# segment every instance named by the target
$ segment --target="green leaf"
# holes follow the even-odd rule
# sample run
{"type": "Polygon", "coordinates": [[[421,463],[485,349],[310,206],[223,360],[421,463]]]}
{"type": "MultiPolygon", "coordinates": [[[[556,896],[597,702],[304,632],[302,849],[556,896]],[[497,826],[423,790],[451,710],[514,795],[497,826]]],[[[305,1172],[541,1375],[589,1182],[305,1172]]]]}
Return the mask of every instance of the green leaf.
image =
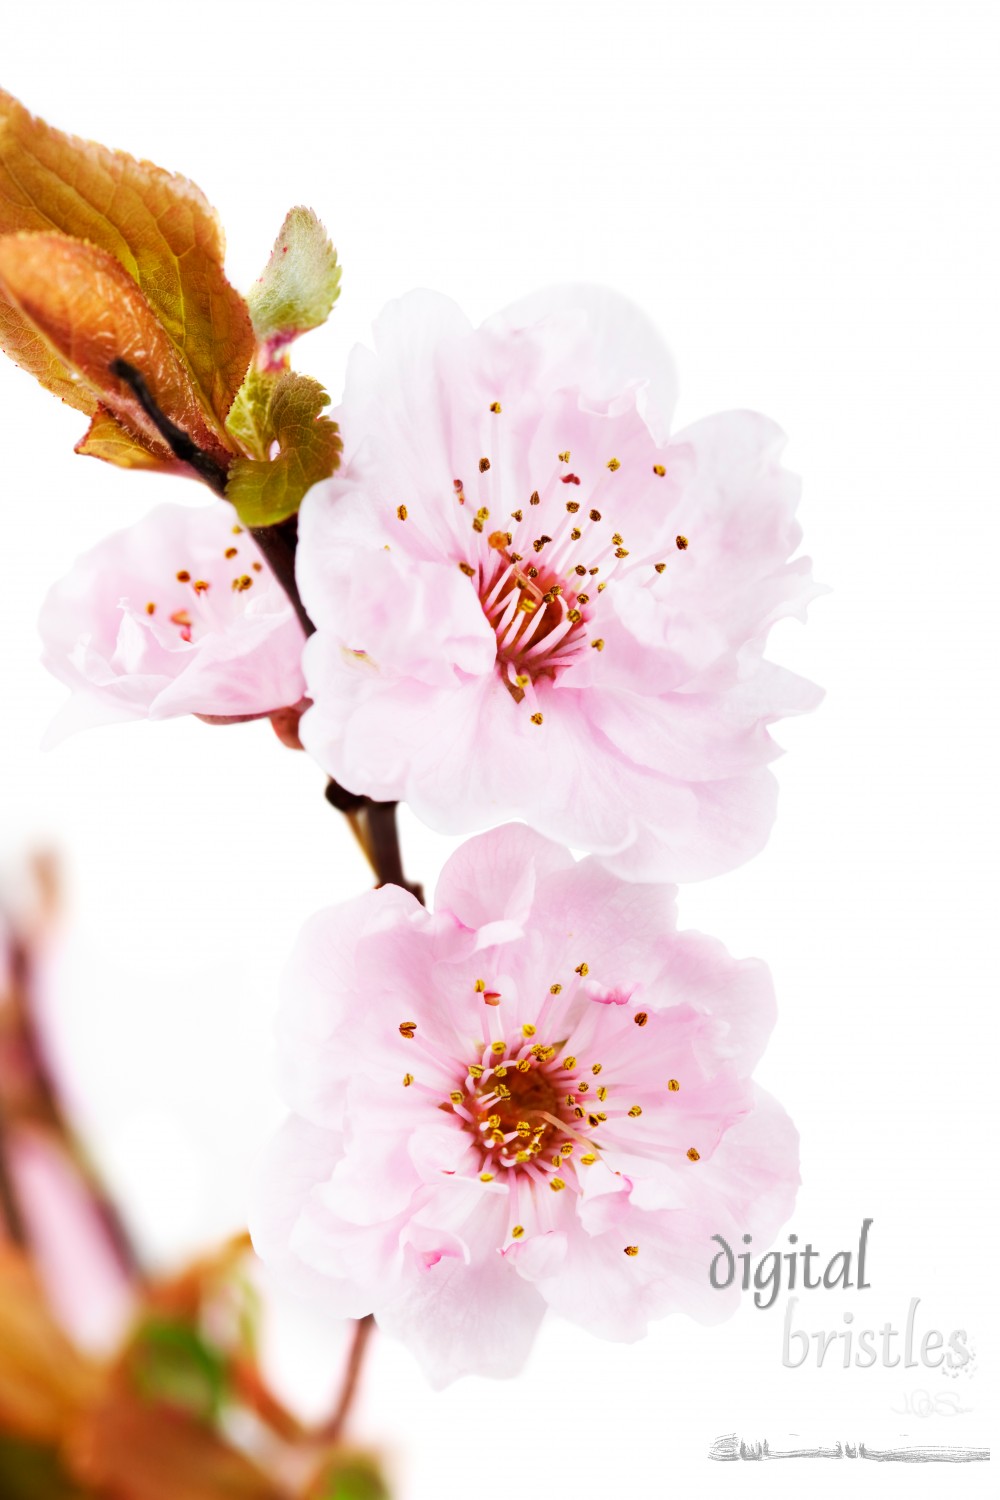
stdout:
{"type": "Polygon", "coordinates": [[[299,335],[319,326],[326,321],[339,294],[341,274],[336,252],[317,216],[309,208],[297,207],[289,210],[265,270],[248,295],[247,300],[255,333],[262,350],[265,367],[273,369],[283,367],[285,347],[299,335]]]}
{"type": "Polygon", "coordinates": [[[269,451],[273,436],[271,425],[271,407],[280,373],[269,373],[252,366],[235,400],[227,421],[227,431],[251,457],[263,461],[269,459],[269,451]]]}
{"type": "Polygon", "coordinates": [[[320,414],[330,399],[317,381],[288,371],[262,377],[252,372],[237,400],[236,420],[242,432],[253,431],[255,452],[267,455],[276,442],[279,452],[273,457],[235,459],[230,468],[226,494],[246,526],[255,528],[276,524],[296,512],[310,486],[335,472],[342,448],[336,423],[320,414]]]}

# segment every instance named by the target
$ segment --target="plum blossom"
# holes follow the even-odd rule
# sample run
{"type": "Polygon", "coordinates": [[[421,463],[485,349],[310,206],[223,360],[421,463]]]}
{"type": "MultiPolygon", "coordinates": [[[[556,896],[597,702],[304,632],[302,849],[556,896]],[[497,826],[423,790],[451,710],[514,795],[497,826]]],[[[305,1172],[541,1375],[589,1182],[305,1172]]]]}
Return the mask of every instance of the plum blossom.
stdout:
{"type": "Polygon", "coordinates": [[[750,1077],[774,1020],[769,971],[757,960],[735,961],[713,938],[676,930],[673,887],[624,882],[593,857],[582,860],[522,825],[508,825],[464,843],[442,870],[433,914],[399,887],[387,886],[311,918],[289,964],[278,1031],[284,1093],[293,1113],[265,1155],[251,1225],[256,1249],[286,1283],[340,1317],[374,1313],[382,1329],[408,1343],[436,1385],[468,1372],[507,1377],[520,1368],[547,1308],[609,1340],[641,1338],[649,1320],[678,1310],[710,1323],[732,1312],[738,1292],[712,1289],[707,1274],[716,1233],[735,1243],[747,1232],[762,1246],[790,1213],[798,1180],[796,1131],[780,1107],[750,1077]]]}
{"type": "Polygon", "coordinates": [[[355,349],[338,418],[346,446],[341,469],[305,497],[297,578],[317,633],[304,653],[311,707],[301,725],[304,745],[345,788],[381,799],[405,799],[432,828],[457,835],[516,817],[568,845],[602,855],[625,879],[696,880],[735,866],[762,847],[773,819],[776,785],[767,764],[778,752],[766,729],[773,720],[814,706],[819,691],[762,657],[770,625],[785,615],[801,616],[814,592],[808,558],[790,560],[799,543],[797,480],[779,465],[784,437],[768,419],[744,410],[712,416],[668,438],[675,393],[673,366],[654,329],[632,305],[606,291],[571,288],[538,294],[474,328],[452,301],[416,292],[389,306],[375,325],[375,350],[355,349]]]}
{"type": "Polygon", "coordinates": [[[46,667],[74,691],[49,730],[49,741],[87,725],[135,719],[160,719],[189,714],[224,720],[257,717],[297,704],[305,692],[301,666],[303,632],[284,593],[263,562],[258,549],[227,502],[204,506],[161,505],[129,528],[109,536],[80,558],[70,573],[51,588],[39,617],[46,667]]]}

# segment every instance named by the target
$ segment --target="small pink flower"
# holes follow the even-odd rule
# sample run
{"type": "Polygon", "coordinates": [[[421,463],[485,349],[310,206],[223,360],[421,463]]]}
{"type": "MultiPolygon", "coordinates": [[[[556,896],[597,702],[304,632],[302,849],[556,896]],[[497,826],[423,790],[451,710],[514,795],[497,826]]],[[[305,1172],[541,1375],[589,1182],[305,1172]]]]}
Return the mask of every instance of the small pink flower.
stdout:
{"type": "Polygon", "coordinates": [[[564,843],[602,854],[627,879],[697,879],[739,864],[763,846],[775,811],[770,722],[816,704],[815,688],[762,658],[768,630],[782,615],[801,615],[814,590],[806,558],[788,561],[798,545],[797,481],[779,466],[784,437],[766,418],[744,411],[707,418],[668,441],[675,383],[671,361],[652,326],[629,304],[608,292],[573,288],[538,295],[474,328],[448,299],[417,292],[389,306],[375,327],[375,351],[354,351],[339,419],[346,447],[339,475],[311,490],[302,510],[298,575],[307,608],[319,631],[304,654],[312,706],[301,726],[305,747],[347,788],[381,799],[407,799],[425,823],[458,834],[515,816],[564,843]]]}
{"type": "Polygon", "coordinates": [[[285,1093],[294,1114],[272,1146],[263,1170],[252,1231],[258,1252],[292,1284],[343,1317],[374,1313],[383,1329],[410,1344],[435,1384],[471,1371],[500,1377],[517,1372],[547,1307],[610,1340],[635,1340],[651,1319],[678,1310],[710,1323],[732,1312],[738,1293],[714,1290],[707,1275],[717,1233],[735,1245],[747,1231],[761,1249],[791,1210],[797,1182],[797,1133],[783,1112],[750,1078],[773,1021],[774,1001],[769,973],[758,960],[734,961],[717,941],[675,929],[672,888],[623,882],[592,858],[582,861],[522,826],[512,824],[474,839],[457,850],[442,872],[433,915],[398,887],[386,887],[310,919],[291,959],[279,1029],[285,1093]]]}
{"type": "Polygon", "coordinates": [[[87,725],[133,719],[160,719],[189,714],[228,719],[261,716],[297,703],[305,691],[301,665],[303,633],[285,596],[228,503],[220,501],[204,508],[163,504],[134,525],[108,537],[79,559],[71,573],[51,588],[40,617],[45,665],[74,692],[49,731],[49,741],[87,725]]]}

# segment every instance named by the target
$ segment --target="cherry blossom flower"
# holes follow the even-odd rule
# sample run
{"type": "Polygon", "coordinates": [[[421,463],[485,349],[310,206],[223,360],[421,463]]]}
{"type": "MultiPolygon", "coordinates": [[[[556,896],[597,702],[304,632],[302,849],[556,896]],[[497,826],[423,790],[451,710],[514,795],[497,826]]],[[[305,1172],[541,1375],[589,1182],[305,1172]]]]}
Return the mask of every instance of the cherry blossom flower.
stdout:
{"type": "Polygon", "coordinates": [[[339,474],[311,490],[302,508],[298,576],[306,606],[318,629],[304,656],[312,706],[301,725],[305,747],[348,789],[382,799],[406,799],[422,820],[445,833],[464,833],[515,817],[574,847],[601,854],[627,879],[699,879],[740,863],[761,848],[773,819],[776,783],[765,765],[777,754],[766,725],[817,703],[817,689],[762,659],[768,630],[782,615],[801,615],[814,590],[806,558],[788,561],[798,545],[797,481],[779,465],[783,436],[768,419],[746,411],[717,414],[667,439],[675,391],[672,365],[654,330],[632,306],[610,293],[575,288],[539,294],[474,329],[453,302],[417,292],[389,306],[375,327],[375,351],[354,350],[339,420],[346,445],[339,474]]]}
{"type": "Polygon", "coordinates": [[[159,719],[188,714],[227,720],[261,716],[296,704],[305,692],[301,666],[303,632],[282,589],[265,566],[254,542],[238,523],[233,508],[221,500],[209,506],[162,505],[131,527],[106,538],[78,560],[72,571],[50,589],[40,617],[45,665],[74,692],[48,732],[50,742],[87,725],[134,719],[159,719]]]}
{"type": "Polygon", "coordinates": [[[434,914],[398,887],[387,886],[313,917],[303,931],[288,968],[279,1037],[284,1092],[293,1114],[265,1157],[251,1226],[256,1247],[278,1276],[337,1315],[358,1317],[373,1311],[384,1330],[408,1343],[437,1385],[469,1371],[504,1377],[520,1368],[547,1307],[606,1339],[631,1341],[643,1335],[649,1319],[680,1310],[708,1323],[729,1315],[739,1294],[711,1288],[708,1271],[716,1233],[735,1245],[746,1232],[762,1247],[791,1211],[797,1180],[797,1134],[784,1112],[750,1078],[775,1016],[770,976],[759,960],[736,961],[712,938],[676,930],[672,887],[623,882],[592,857],[576,863],[567,851],[519,824],[470,839],[451,857],[440,878],[434,914]]]}

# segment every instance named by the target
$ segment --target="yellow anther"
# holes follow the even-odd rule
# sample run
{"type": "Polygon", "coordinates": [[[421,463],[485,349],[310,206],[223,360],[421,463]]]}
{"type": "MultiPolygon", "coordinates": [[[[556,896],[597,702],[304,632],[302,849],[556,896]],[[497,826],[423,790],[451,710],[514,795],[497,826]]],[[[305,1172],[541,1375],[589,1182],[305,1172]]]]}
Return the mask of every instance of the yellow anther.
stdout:
{"type": "Polygon", "coordinates": [[[497,1078],[504,1078],[507,1074],[507,1064],[501,1064],[494,1069],[494,1076],[497,1078]]]}
{"type": "Polygon", "coordinates": [[[685,550],[690,545],[687,537],[679,534],[676,538],[676,545],[679,550],[685,550]]]}
{"type": "Polygon", "coordinates": [[[517,1064],[517,1068],[519,1072],[524,1073],[528,1072],[530,1068],[530,1058],[522,1058],[517,1064]]]}
{"type": "Polygon", "coordinates": [[[653,473],[658,477],[664,477],[666,473],[666,470],[664,466],[660,464],[655,464],[653,467],[653,473]]]}
{"type": "Polygon", "coordinates": [[[598,651],[603,651],[605,643],[603,638],[596,638],[591,643],[592,648],[598,651]]]}
{"type": "Polygon", "coordinates": [[[612,457],[607,463],[607,468],[613,472],[617,471],[621,466],[620,462],[616,457],[612,457]]]}
{"type": "Polygon", "coordinates": [[[474,576],[475,570],[469,563],[462,561],[458,565],[461,571],[468,577],[474,576]]]}
{"type": "Polygon", "coordinates": [[[555,983],[550,986],[550,994],[557,995],[562,992],[562,985],[559,983],[555,983]]]}
{"type": "Polygon", "coordinates": [[[700,1160],[700,1154],[696,1148],[692,1147],[688,1149],[686,1154],[688,1159],[694,1162],[700,1160]]]}
{"type": "Polygon", "coordinates": [[[570,460],[570,450],[567,450],[558,454],[559,461],[567,464],[570,460]]]}
{"type": "Polygon", "coordinates": [[[490,460],[486,456],[479,459],[479,470],[482,474],[490,469],[490,460]]]}
{"type": "Polygon", "coordinates": [[[452,1102],[456,1104],[462,1103],[464,1096],[463,1092],[460,1090],[450,1091],[449,1097],[452,1102]]]}
{"type": "Polygon", "coordinates": [[[640,1105],[634,1105],[628,1109],[628,1115],[633,1118],[638,1118],[643,1113],[640,1105]]]}
{"type": "Polygon", "coordinates": [[[564,1180],[558,1177],[552,1177],[549,1184],[551,1189],[556,1192],[564,1189],[566,1185],[564,1180]]]}
{"type": "Polygon", "coordinates": [[[502,410],[501,402],[495,401],[490,404],[490,411],[495,414],[500,414],[502,410]]]}
{"type": "Polygon", "coordinates": [[[599,1063],[595,1063],[592,1067],[591,1071],[594,1075],[598,1075],[602,1070],[603,1065],[599,1063]]]}
{"type": "Polygon", "coordinates": [[[646,1025],[648,1020],[648,1014],[644,1011],[640,1011],[635,1014],[633,1018],[636,1025],[642,1027],[646,1025]]]}
{"type": "Polygon", "coordinates": [[[414,1082],[414,1076],[410,1073],[406,1073],[403,1078],[403,1086],[408,1087],[414,1082]]]}
{"type": "Polygon", "coordinates": [[[594,1164],[597,1160],[595,1153],[585,1153],[580,1159],[582,1165],[588,1166],[594,1164]]]}
{"type": "Polygon", "coordinates": [[[525,1120],[519,1120],[516,1125],[517,1134],[523,1137],[528,1137],[531,1133],[531,1126],[529,1122],[525,1120]]]}
{"type": "Polygon", "coordinates": [[[576,967],[575,972],[582,977],[586,977],[589,972],[589,965],[585,962],[583,962],[576,967]]]}
{"type": "Polygon", "coordinates": [[[607,1098],[608,1090],[606,1086],[600,1086],[597,1090],[597,1096],[602,1102],[607,1098]]]}
{"type": "Polygon", "coordinates": [[[405,504],[400,504],[397,508],[397,516],[400,521],[406,521],[408,513],[405,504]]]}
{"type": "Polygon", "coordinates": [[[579,1092],[588,1092],[590,1085],[586,1080],[581,1080],[577,1086],[579,1092]]]}
{"type": "Polygon", "coordinates": [[[537,725],[541,725],[543,722],[543,716],[541,712],[537,712],[531,715],[531,722],[537,725]]]}
{"type": "Polygon", "coordinates": [[[480,978],[475,980],[474,988],[476,992],[480,993],[484,992],[486,988],[486,981],[480,978]]]}
{"type": "Polygon", "coordinates": [[[494,1113],[489,1116],[486,1123],[494,1130],[498,1128],[500,1124],[500,1115],[494,1113]]]}
{"type": "Polygon", "coordinates": [[[401,1036],[407,1039],[413,1039],[417,1027],[417,1023],[413,1021],[405,1021],[399,1025],[399,1032],[401,1036]]]}
{"type": "Polygon", "coordinates": [[[525,1233],[523,1225],[514,1225],[511,1231],[512,1238],[516,1239],[520,1239],[525,1233]]]}
{"type": "Polygon", "coordinates": [[[491,1172],[484,1172],[480,1174],[480,1181],[487,1183],[494,1180],[494,1174],[491,1172]]]}
{"type": "Polygon", "coordinates": [[[654,565],[655,570],[658,574],[662,574],[666,568],[666,562],[659,562],[654,565]]]}
{"type": "Polygon", "coordinates": [[[496,1041],[491,1046],[491,1051],[495,1056],[499,1056],[503,1055],[506,1049],[506,1044],[501,1041],[496,1041]]]}
{"type": "Polygon", "coordinates": [[[563,1059],[563,1067],[566,1069],[571,1069],[575,1067],[577,1060],[575,1056],[568,1056],[563,1059]]]}
{"type": "Polygon", "coordinates": [[[624,1252],[627,1256],[634,1257],[638,1255],[639,1251],[639,1247],[634,1245],[630,1245],[625,1247],[624,1248],[624,1252]]]}
{"type": "Polygon", "coordinates": [[[669,1091],[675,1092],[680,1090],[680,1082],[676,1079],[673,1078],[668,1081],[667,1087],[669,1091]]]}
{"type": "Polygon", "coordinates": [[[518,1163],[522,1163],[527,1162],[530,1158],[530,1153],[526,1150],[518,1150],[515,1156],[515,1161],[518,1163]]]}

